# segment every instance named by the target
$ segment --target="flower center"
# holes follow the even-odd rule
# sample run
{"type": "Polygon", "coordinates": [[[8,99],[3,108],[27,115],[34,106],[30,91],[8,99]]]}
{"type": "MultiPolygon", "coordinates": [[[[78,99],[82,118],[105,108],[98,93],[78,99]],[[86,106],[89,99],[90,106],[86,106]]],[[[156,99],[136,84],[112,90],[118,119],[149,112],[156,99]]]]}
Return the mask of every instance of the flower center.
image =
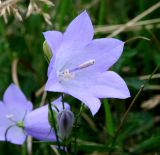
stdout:
{"type": "Polygon", "coordinates": [[[57,73],[59,81],[60,82],[64,80],[67,81],[65,80],[69,80],[74,79],[75,75],[74,72],[82,69],[86,68],[95,64],[95,59],[90,59],[92,60],[89,60],[79,65],[79,66],[72,69],[65,69],[64,71],[60,72],[57,73]]]}

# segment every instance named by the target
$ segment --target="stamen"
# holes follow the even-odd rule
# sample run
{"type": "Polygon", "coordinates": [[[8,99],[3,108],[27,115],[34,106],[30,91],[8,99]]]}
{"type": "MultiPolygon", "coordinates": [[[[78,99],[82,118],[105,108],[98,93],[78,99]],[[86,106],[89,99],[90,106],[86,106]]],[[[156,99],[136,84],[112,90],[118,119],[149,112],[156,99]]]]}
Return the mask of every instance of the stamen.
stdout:
{"type": "Polygon", "coordinates": [[[6,118],[11,119],[13,118],[13,114],[8,114],[7,113],[6,118]]]}
{"type": "Polygon", "coordinates": [[[59,81],[65,80],[69,80],[74,78],[74,74],[73,73],[69,73],[71,72],[67,69],[62,72],[60,72],[58,73],[59,81]]]}
{"type": "Polygon", "coordinates": [[[12,114],[8,114],[7,113],[6,118],[15,123],[17,122],[14,120],[13,119],[14,115],[12,114]]]}

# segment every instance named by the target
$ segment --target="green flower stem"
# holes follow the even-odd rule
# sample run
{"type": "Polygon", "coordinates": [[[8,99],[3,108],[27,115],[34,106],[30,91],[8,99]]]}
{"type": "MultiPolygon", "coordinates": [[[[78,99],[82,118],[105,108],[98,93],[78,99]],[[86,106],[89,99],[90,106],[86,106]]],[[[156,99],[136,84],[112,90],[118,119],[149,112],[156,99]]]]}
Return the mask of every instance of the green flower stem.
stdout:
{"type": "Polygon", "coordinates": [[[21,149],[22,153],[21,151],[22,155],[27,155],[26,149],[27,151],[26,146],[26,141],[22,146],[22,151],[21,149]]]}
{"type": "Polygon", "coordinates": [[[56,119],[53,112],[51,102],[49,96],[48,98],[48,94],[47,96],[49,104],[48,108],[49,106],[50,115],[51,113],[51,118],[52,122],[51,120],[52,126],[54,129],[55,133],[58,146],[59,151],[60,149],[60,144],[59,140],[58,133],[56,125],[56,119]]]}
{"type": "Polygon", "coordinates": [[[114,127],[113,122],[111,111],[110,106],[107,99],[104,99],[103,102],[105,113],[105,119],[106,127],[106,131],[109,135],[113,136],[115,131],[114,127]]]}

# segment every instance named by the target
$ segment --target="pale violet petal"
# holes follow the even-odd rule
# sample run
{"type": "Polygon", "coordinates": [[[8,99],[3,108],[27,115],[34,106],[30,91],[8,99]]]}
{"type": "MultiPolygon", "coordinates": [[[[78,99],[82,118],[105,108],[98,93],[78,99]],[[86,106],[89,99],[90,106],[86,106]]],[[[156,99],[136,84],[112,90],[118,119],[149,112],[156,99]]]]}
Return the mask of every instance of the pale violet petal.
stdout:
{"type": "Polygon", "coordinates": [[[82,83],[77,83],[76,81],[73,85],[73,82],[72,84],[69,82],[65,82],[64,84],[63,82],[65,89],[65,91],[64,92],[71,95],[72,96],[78,99],[84,103],[90,110],[93,116],[94,115],[95,115],[99,109],[101,104],[100,100],[93,95],[86,89],[88,87],[82,87],[84,86],[80,84],[82,83]]]}
{"type": "Polygon", "coordinates": [[[91,83],[91,79],[90,81],[90,87],[89,89],[91,93],[95,96],[99,98],[115,98],[124,99],[130,97],[130,93],[128,88],[124,80],[116,73],[112,71],[107,71],[103,73],[96,76],[95,77],[91,83]]]}
{"type": "Polygon", "coordinates": [[[64,65],[68,63],[65,62],[71,62],[69,61],[73,59],[80,53],[80,49],[81,49],[91,42],[94,34],[93,26],[89,16],[87,12],[85,11],[84,11],[72,21],[64,33],[63,40],[63,42],[57,54],[55,63],[56,69],[60,69],[67,66],[64,65]]]}
{"type": "Polygon", "coordinates": [[[64,87],[68,88],[73,87],[79,89],[80,89],[84,92],[88,92],[94,96],[98,98],[115,98],[124,99],[130,97],[130,93],[126,84],[124,80],[116,73],[112,71],[106,71],[102,73],[91,73],[93,72],[89,70],[89,71],[84,70],[80,72],[77,72],[74,79],[69,81],[63,82],[64,87]]]}
{"type": "Polygon", "coordinates": [[[73,68],[89,60],[95,60],[95,61],[94,65],[88,67],[88,69],[90,69],[94,72],[102,72],[107,70],[118,60],[122,53],[124,45],[124,42],[121,41],[117,39],[109,38],[103,38],[101,39],[96,39],[82,49],[80,49],[80,53],[70,60],[70,68],[73,68]]]}
{"type": "Polygon", "coordinates": [[[26,114],[32,110],[32,103],[29,101],[27,99],[22,92],[16,85],[12,84],[7,88],[7,89],[4,94],[3,99],[3,101],[7,107],[12,113],[10,114],[13,114],[15,118],[16,122],[17,121],[23,120],[22,119],[26,114]]]}
{"type": "Polygon", "coordinates": [[[24,123],[25,128],[23,129],[26,131],[27,135],[29,135],[39,140],[50,141],[55,141],[56,139],[55,135],[53,131],[53,129],[51,129],[51,127],[48,121],[48,105],[45,105],[45,106],[38,108],[29,113],[26,117],[24,123]]]}
{"type": "Polygon", "coordinates": [[[83,102],[90,110],[93,116],[97,113],[101,105],[101,103],[99,99],[95,97],[91,94],[87,93],[87,91],[83,90],[78,91],[78,87],[76,90],[68,90],[68,92],[69,94],[83,102]]]}
{"type": "Polygon", "coordinates": [[[61,44],[63,38],[63,34],[61,32],[57,31],[45,31],[47,32],[43,32],[43,34],[45,38],[45,39],[47,42],[47,43],[51,49],[53,56],[57,54],[56,53],[61,44]]]}
{"type": "Polygon", "coordinates": [[[69,25],[64,33],[63,42],[63,46],[69,47],[74,46],[78,48],[79,47],[83,47],[83,46],[88,44],[92,39],[94,34],[93,26],[89,16],[87,12],[85,11],[83,12],[74,19],[69,25]]]}
{"type": "MultiPolygon", "coordinates": [[[[54,68],[55,69],[54,67],[55,59],[56,58],[52,57],[49,64],[48,69],[48,70],[47,74],[49,78],[50,73],[55,72],[54,68]],[[53,70],[54,70],[54,71],[53,72],[53,70]]],[[[54,76],[53,74],[52,76],[54,76]]],[[[56,77],[56,74],[55,75],[56,77]]]]}
{"type": "Polygon", "coordinates": [[[22,128],[20,128],[16,126],[13,126],[9,128],[6,134],[6,140],[9,142],[19,145],[23,144],[26,138],[26,136],[22,128]]]}
{"type": "MultiPolygon", "coordinates": [[[[60,112],[61,111],[63,110],[62,100],[62,97],[59,97],[59,98],[53,101],[52,100],[52,104],[56,106],[60,112]]],[[[70,105],[65,102],[64,103],[64,107],[66,110],[70,110],[70,105]]],[[[53,110],[56,111],[56,110],[53,105],[53,110]]]]}
{"type": "MultiPolygon", "coordinates": [[[[7,129],[14,125],[15,127],[15,122],[13,121],[17,121],[17,118],[15,116],[13,111],[9,108],[8,107],[7,105],[0,101],[0,141],[4,141],[6,140],[5,136],[7,129]]],[[[18,119],[19,121],[19,118],[18,119]]]]}
{"type": "Polygon", "coordinates": [[[53,78],[52,79],[52,77],[48,79],[45,85],[45,89],[46,91],[57,92],[64,92],[63,86],[58,82],[53,82],[55,81],[53,76],[53,78]]]}

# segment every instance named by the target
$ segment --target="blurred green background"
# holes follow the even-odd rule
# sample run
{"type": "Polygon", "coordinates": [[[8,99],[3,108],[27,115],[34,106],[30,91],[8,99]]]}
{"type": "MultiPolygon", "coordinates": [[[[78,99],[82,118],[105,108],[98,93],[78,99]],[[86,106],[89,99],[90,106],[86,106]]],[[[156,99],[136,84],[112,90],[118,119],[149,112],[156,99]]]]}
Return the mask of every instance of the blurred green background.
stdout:
{"type": "MultiPolygon", "coordinates": [[[[12,76],[15,74],[14,67],[18,61],[17,70],[17,74],[21,88],[26,95],[33,103],[35,108],[38,107],[42,98],[42,94],[37,94],[37,92],[45,83],[47,79],[47,70],[48,64],[44,57],[42,45],[44,41],[42,32],[55,29],[60,31],[64,31],[67,25],[81,12],[86,9],[92,20],[95,30],[95,38],[106,37],[113,33],[116,30],[120,28],[121,24],[125,24],[154,5],[158,6],[138,21],[127,27],[120,34],[113,36],[126,42],[124,51],[118,62],[111,68],[123,77],[129,87],[132,97],[126,100],[110,99],[108,101],[110,106],[113,119],[113,126],[110,133],[109,125],[106,118],[106,112],[103,105],[94,118],[87,109],[83,112],[79,121],[78,136],[78,149],[77,154],[107,155],[110,149],[113,138],[113,134],[117,128],[122,117],[142,84],[149,78],[145,75],[150,75],[160,62],[160,4],[159,0],[114,0],[53,0],[54,6],[44,1],[36,0],[22,0],[14,3],[13,7],[17,9],[24,21],[19,21],[20,17],[16,16],[16,12],[6,13],[8,22],[5,22],[3,18],[5,16],[2,11],[5,7],[0,7],[0,13],[4,16],[0,18],[0,99],[2,100],[3,94],[5,90],[13,80],[12,76]],[[30,15],[26,16],[28,7],[31,2],[36,4],[41,11],[32,10],[30,15]]],[[[153,79],[146,85],[144,90],[135,103],[128,115],[127,119],[124,124],[113,147],[113,154],[127,155],[131,154],[154,155],[160,155],[160,115],[159,111],[160,95],[160,68],[153,79]]],[[[26,144],[22,147],[0,141],[0,155],[14,154],[13,155],[21,154],[23,155],[27,154],[26,144]]],[[[32,155],[44,155],[55,154],[49,145],[38,143],[33,143],[32,155]]],[[[72,107],[73,113],[77,114],[81,103],[72,98],[67,99],[72,107]]]]}

